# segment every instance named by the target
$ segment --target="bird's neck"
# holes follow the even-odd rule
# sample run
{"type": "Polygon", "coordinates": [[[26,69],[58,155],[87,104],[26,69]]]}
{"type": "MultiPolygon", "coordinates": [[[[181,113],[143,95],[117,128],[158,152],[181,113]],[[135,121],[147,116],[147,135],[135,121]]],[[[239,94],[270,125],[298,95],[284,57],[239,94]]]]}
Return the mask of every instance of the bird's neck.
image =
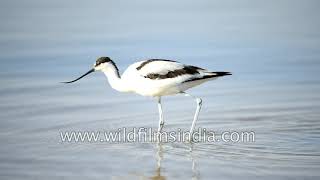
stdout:
{"type": "Polygon", "coordinates": [[[121,92],[128,92],[130,91],[126,85],[125,85],[126,83],[122,80],[118,69],[116,65],[114,63],[114,66],[112,67],[107,68],[102,70],[103,73],[107,76],[109,83],[113,89],[114,89],[121,92]]]}

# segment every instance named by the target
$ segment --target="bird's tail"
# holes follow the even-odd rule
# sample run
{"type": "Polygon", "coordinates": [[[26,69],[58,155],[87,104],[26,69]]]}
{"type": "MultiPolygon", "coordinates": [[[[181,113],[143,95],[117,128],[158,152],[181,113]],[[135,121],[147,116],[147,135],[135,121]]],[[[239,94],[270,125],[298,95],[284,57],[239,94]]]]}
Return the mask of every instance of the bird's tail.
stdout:
{"type": "Polygon", "coordinates": [[[219,71],[217,72],[208,72],[208,75],[212,75],[213,77],[217,77],[231,75],[233,74],[230,72],[225,72],[219,71]]]}
{"type": "Polygon", "coordinates": [[[228,75],[232,75],[232,73],[230,72],[203,72],[205,73],[201,76],[203,77],[200,77],[192,78],[184,82],[198,81],[199,80],[213,79],[224,76],[228,75]]]}

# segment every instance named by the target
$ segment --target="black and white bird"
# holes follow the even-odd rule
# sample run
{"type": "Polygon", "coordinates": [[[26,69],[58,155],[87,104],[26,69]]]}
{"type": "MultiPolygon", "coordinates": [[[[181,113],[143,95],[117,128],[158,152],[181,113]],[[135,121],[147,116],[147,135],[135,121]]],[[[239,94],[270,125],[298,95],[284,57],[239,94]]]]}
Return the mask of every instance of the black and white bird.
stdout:
{"type": "Polygon", "coordinates": [[[114,89],[121,92],[129,92],[136,93],[143,96],[148,96],[155,97],[158,103],[159,115],[159,125],[158,132],[161,132],[164,125],[164,121],[161,101],[161,97],[170,95],[181,94],[195,99],[197,103],[197,106],[193,121],[190,130],[190,134],[192,134],[202,106],[202,99],[191,95],[185,92],[189,89],[199,85],[205,82],[213,80],[226,75],[231,75],[230,72],[217,71],[213,72],[199,67],[182,64],[173,60],[159,59],[151,59],[134,63],[128,67],[122,75],[120,75],[119,70],[114,62],[108,57],[99,57],[96,61],[92,69],[75,80],[62,83],[72,83],[95,71],[101,71],[106,75],[111,86],[114,89]]]}

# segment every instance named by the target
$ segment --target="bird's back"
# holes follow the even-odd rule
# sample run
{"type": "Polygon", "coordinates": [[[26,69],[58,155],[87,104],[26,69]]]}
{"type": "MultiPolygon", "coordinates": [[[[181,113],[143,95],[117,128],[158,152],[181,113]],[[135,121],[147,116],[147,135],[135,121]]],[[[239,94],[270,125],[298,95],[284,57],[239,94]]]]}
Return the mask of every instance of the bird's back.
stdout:
{"type": "Polygon", "coordinates": [[[186,90],[190,88],[200,84],[217,76],[214,72],[210,72],[204,69],[195,66],[187,65],[180,63],[176,61],[163,59],[149,59],[149,60],[137,62],[129,66],[125,72],[123,73],[122,77],[133,90],[135,92],[142,95],[149,96],[159,96],[175,94],[186,90]]]}

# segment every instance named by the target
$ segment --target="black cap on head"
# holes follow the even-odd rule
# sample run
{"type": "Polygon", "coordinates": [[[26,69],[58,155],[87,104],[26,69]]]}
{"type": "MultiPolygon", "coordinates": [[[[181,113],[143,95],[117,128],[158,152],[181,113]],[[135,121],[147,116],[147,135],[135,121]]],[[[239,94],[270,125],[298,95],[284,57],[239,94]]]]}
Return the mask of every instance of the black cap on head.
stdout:
{"type": "Polygon", "coordinates": [[[101,57],[97,59],[96,62],[95,66],[97,66],[101,64],[102,63],[113,61],[108,57],[101,57]]]}

